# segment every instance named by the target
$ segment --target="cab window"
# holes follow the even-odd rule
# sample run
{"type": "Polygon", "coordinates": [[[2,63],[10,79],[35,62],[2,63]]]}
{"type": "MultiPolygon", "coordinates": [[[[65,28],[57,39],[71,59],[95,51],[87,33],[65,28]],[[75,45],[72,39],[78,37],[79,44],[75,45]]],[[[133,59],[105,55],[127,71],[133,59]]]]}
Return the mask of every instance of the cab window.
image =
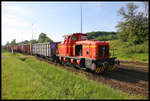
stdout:
{"type": "Polygon", "coordinates": [[[87,36],[82,36],[81,39],[83,40],[87,40],[87,36]]]}
{"type": "Polygon", "coordinates": [[[61,43],[65,43],[66,41],[66,37],[62,39],[61,43]]]}
{"type": "Polygon", "coordinates": [[[78,40],[78,36],[72,36],[72,40],[78,40]]]}

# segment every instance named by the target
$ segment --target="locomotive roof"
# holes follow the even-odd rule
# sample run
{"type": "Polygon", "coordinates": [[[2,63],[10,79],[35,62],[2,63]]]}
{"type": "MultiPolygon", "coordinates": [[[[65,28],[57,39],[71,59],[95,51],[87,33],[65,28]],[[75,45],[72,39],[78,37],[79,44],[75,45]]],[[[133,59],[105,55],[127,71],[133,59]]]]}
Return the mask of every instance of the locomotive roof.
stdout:
{"type": "Polygon", "coordinates": [[[74,33],[71,35],[80,35],[78,34],[82,35],[86,35],[88,34],[80,33],[74,33]]]}
{"type": "Polygon", "coordinates": [[[83,35],[87,36],[87,34],[81,33],[72,33],[74,34],[67,35],[63,35],[63,37],[67,37],[73,35],[83,35]]]}
{"type": "Polygon", "coordinates": [[[109,44],[109,43],[105,41],[106,42],[102,41],[97,41],[89,40],[86,40],[82,41],[77,41],[76,44],[109,44]]]}

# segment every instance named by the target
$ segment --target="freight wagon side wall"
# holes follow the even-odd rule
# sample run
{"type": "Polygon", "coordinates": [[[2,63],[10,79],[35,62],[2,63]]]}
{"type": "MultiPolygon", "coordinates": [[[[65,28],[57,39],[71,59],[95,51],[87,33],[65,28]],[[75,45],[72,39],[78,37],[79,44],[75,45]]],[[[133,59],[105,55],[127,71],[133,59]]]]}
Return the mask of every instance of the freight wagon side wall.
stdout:
{"type": "Polygon", "coordinates": [[[51,57],[56,56],[57,47],[58,43],[50,42],[52,43],[44,43],[32,44],[31,48],[32,46],[32,54],[37,55],[35,54],[39,55],[51,58],[51,57]]]}

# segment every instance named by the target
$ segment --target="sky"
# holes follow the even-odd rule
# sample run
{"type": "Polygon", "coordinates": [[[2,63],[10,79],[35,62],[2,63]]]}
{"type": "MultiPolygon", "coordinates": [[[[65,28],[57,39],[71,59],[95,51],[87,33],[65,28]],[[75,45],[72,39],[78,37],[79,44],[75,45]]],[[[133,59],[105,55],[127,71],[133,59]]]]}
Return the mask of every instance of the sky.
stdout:
{"type": "MultiPolygon", "coordinates": [[[[4,45],[8,42],[10,42],[14,39],[16,39],[16,42],[20,42],[26,40],[31,40],[32,38],[32,33],[33,35],[33,39],[38,39],[40,33],[44,33],[53,40],[56,41],[60,41],[63,39],[63,35],[81,32],[81,2],[2,2],[2,19],[1,17],[2,23],[2,45],[4,45]]],[[[118,24],[118,22],[122,20],[122,17],[117,14],[118,10],[130,2],[82,2],[82,32],[84,33],[94,31],[116,31],[118,30],[114,27],[118,24]]],[[[143,10],[143,6],[142,2],[134,2],[135,4],[139,6],[139,10],[143,10]]]]}

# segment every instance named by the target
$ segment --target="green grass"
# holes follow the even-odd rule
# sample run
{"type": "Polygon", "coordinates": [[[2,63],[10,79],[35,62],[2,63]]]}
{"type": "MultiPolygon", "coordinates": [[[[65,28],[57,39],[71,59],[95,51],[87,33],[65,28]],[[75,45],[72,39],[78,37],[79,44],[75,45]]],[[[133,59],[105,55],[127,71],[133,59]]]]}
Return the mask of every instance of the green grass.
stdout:
{"type": "Polygon", "coordinates": [[[144,48],[142,49],[138,49],[140,48],[138,47],[143,48],[139,45],[135,47],[130,46],[128,42],[123,42],[125,43],[118,41],[120,40],[112,40],[114,41],[110,41],[111,55],[113,55],[113,50],[111,49],[117,49],[115,50],[114,51],[114,56],[118,57],[116,58],[119,59],[124,60],[137,61],[144,62],[148,62],[149,58],[148,55],[149,57],[149,53],[141,53],[135,52],[137,51],[144,50],[144,48]],[[134,52],[130,52],[132,51],[136,51],[134,52]]]}
{"type": "Polygon", "coordinates": [[[12,56],[10,57],[3,57],[1,61],[2,61],[2,99],[144,99],[143,97],[135,95],[124,93],[118,90],[113,89],[108,86],[107,86],[95,81],[89,80],[82,74],[80,74],[76,75],[66,70],[44,62],[37,60],[33,57],[16,57],[15,55],[20,55],[17,53],[13,55],[8,52],[3,52],[2,55],[8,56],[12,56]]]}
{"type": "Polygon", "coordinates": [[[4,52],[3,48],[1,54],[2,52],[2,56],[22,56],[24,55],[20,53],[16,53],[12,54],[11,52],[5,51],[4,52]]]}

